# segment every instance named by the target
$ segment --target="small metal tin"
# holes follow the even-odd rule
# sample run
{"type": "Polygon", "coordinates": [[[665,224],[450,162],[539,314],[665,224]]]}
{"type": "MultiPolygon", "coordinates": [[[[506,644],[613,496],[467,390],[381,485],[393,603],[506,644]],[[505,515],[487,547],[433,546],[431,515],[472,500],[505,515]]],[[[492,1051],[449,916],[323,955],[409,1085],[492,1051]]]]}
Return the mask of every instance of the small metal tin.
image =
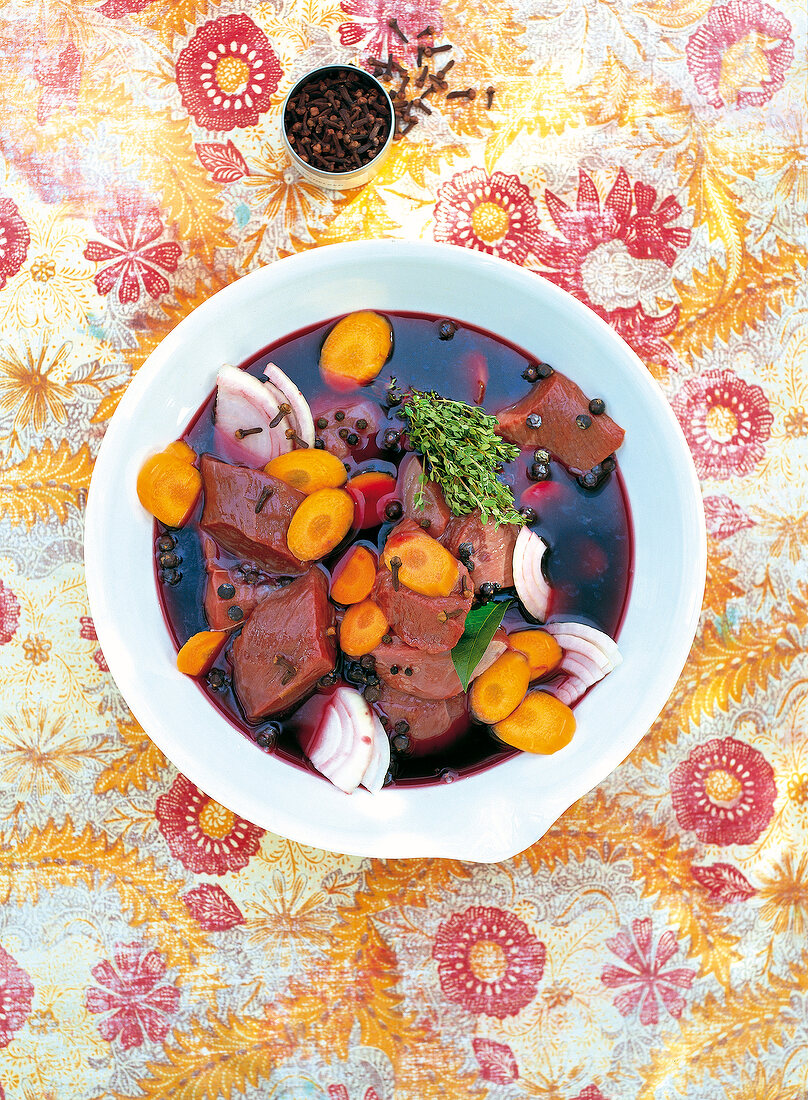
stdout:
{"type": "Polygon", "coordinates": [[[281,136],[284,148],[291,162],[305,179],[325,189],[332,190],[343,190],[358,187],[370,181],[377,172],[389,153],[395,131],[395,115],[393,105],[387,90],[378,80],[366,71],[355,66],[344,64],[333,64],[309,71],[296,81],[284,100],[281,116],[281,136]],[[334,71],[341,70],[356,72],[381,92],[389,108],[390,118],[386,140],[374,158],[365,165],[348,172],[330,172],[315,168],[300,157],[289,142],[286,130],[286,115],[289,101],[303,84],[334,71]]]}

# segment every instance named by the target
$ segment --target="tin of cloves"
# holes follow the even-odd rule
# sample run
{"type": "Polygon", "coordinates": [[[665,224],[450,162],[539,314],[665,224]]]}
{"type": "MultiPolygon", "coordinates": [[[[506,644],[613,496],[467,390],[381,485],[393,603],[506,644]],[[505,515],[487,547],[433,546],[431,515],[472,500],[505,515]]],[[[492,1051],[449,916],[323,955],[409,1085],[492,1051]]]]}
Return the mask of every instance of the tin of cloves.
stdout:
{"type": "Polygon", "coordinates": [[[311,71],[303,76],[293,85],[284,102],[281,114],[281,129],[283,145],[292,163],[304,178],[325,189],[340,190],[362,186],[373,177],[388,155],[395,131],[395,115],[392,102],[384,86],[366,71],[349,65],[330,65],[311,71]],[[333,119],[332,134],[320,141],[314,123],[322,115],[333,119]],[[368,95],[383,107],[372,112],[368,107],[368,95]],[[301,105],[301,92],[310,91],[305,109],[301,105]]]}

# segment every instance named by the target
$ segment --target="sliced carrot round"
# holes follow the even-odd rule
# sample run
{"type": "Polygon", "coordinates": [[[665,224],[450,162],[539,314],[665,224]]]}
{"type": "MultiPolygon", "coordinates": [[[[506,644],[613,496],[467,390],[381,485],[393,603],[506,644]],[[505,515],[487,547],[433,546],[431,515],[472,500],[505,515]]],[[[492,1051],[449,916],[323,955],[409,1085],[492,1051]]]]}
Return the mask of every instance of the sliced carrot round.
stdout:
{"type": "Polygon", "coordinates": [[[366,599],[370,594],[376,578],[376,558],[369,548],[357,543],[344,555],[333,569],[330,595],[335,602],[346,605],[358,603],[366,599]]]}
{"type": "Polygon", "coordinates": [[[342,318],[328,334],[321,350],[320,365],[326,380],[338,384],[351,383],[365,386],[376,378],[391,352],[393,337],[391,325],[386,318],[372,311],[359,311],[342,318]]]}
{"type": "Polygon", "coordinates": [[[191,446],[182,440],[176,440],[170,444],[164,449],[164,453],[172,455],[192,464],[196,461],[197,455],[191,446]]]}
{"type": "Polygon", "coordinates": [[[282,481],[299,491],[307,495],[324,488],[338,488],[346,482],[347,474],[344,464],[339,458],[326,451],[311,448],[294,450],[275,457],[264,468],[264,472],[282,481]]]}
{"type": "Polygon", "coordinates": [[[207,674],[229,637],[228,631],[201,631],[189,638],[179,651],[177,655],[177,667],[180,672],[191,677],[197,677],[207,674]]]}
{"type": "Polygon", "coordinates": [[[301,561],[317,560],[327,555],[342,541],[352,525],[354,516],[354,502],[348,493],[339,488],[324,488],[313,492],[301,502],[291,519],[287,533],[287,544],[291,553],[301,561]]]}
{"type": "Polygon", "coordinates": [[[442,544],[425,533],[418,532],[390,536],[385,546],[384,563],[398,581],[411,590],[425,596],[445,597],[451,593],[457,584],[459,573],[458,562],[442,544]]]}
{"type": "Polygon", "coordinates": [[[340,646],[344,653],[350,657],[359,657],[369,653],[381,644],[382,638],[388,631],[388,623],[381,609],[374,601],[367,599],[361,602],[351,605],[346,611],[340,627],[340,646]]]}
{"type": "Polygon", "coordinates": [[[473,681],[469,693],[469,700],[471,711],[480,722],[493,725],[508,717],[522,702],[527,692],[529,681],[529,666],[527,658],[521,653],[508,649],[487,669],[473,681]]]}
{"type": "Polygon", "coordinates": [[[161,522],[171,527],[180,527],[188,520],[202,491],[202,480],[200,472],[187,460],[168,450],[164,450],[146,460],[139,472],[136,485],[138,497],[143,507],[161,522]]]}
{"type": "Polygon", "coordinates": [[[510,716],[492,726],[495,733],[503,742],[524,751],[541,754],[551,754],[566,746],[571,740],[576,728],[576,722],[572,710],[558,699],[546,692],[536,690],[528,693],[518,708],[510,716]]]}
{"type": "Polygon", "coordinates": [[[541,629],[530,629],[511,633],[508,637],[508,643],[510,647],[524,654],[529,662],[531,681],[547,675],[559,665],[563,656],[561,647],[552,635],[541,629]]]}

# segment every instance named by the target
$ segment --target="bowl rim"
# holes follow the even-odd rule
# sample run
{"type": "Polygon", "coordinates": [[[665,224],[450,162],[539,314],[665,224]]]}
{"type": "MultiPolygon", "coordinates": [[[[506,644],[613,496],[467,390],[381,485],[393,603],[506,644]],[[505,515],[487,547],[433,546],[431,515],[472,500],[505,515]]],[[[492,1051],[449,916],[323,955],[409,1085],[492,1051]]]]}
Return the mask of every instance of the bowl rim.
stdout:
{"type": "MultiPolygon", "coordinates": [[[[131,382],[108,428],[96,460],[86,513],[85,556],[88,596],[100,643],[116,683],[147,734],[194,784],[242,817],[297,842],[351,855],[391,858],[431,856],[497,863],[532,845],[570,805],[605,778],[631,752],[661,711],[683,668],[698,624],[706,575],[706,530],[699,483],[687,443],[670,405],[640,359],[600,317],[561,288],[508,261],[453,245],[391,240],[362,240],[325,246],[291,256],[250,273],[217,292],[186,316],[154,349],[131,382]],[[195,683],[189,685],[204,703],[204,752],[170,727],[157,702],[162,688],[176,715],[193,702],[180,673],[165,666],[166,644],[175,652],[164,622],[165,639],[128,634],[121,612],[131,615],[134,599],[126,578],[117,574],[108,551],[111,540],[119,549],[143,538],[143,516],[131,515],[135,475],[143,458],[171,440],[157,437],[151,423],[139,426],[138,416],[164,383],[173,358],[209,337],[212,323],[223,319],[231,322],[260,293],[262,300],[276,291],[365,266],[398,271],[406,264],[441,264],[447,273],[495,280],[503,295],[521,293],[572,318],[583,334],[614,355],[631,377],[632,395],[655,411],[654,429],[670,446],[676,469],[676,490],[684,508],[675,525],[687,547],[679,562],[679,619],[670,625],[668,645],[661,658],[665,673],[633,704],[627,728],[598,752],[588,754],[568,783],[554,783],[537,801],[535,784],[570,747],[553,757],[518,756],[449,785],[392,789],[374,797],[362,791],[346,797],[320,777],[262,753],[213,708],[195,683]],[[156,678],[148,681],[136,658],[150,662],[156,678]],[[247,760],[240,773],[232,771],[227,762],[247,760]],[[221,728],[229,729],[238,742],[221,736],[221,728]],[[271,788],[272,800],[262,782],[282,781],[271,788]]],[[[581,702],[579,728],[594,724],[591,695],[581,702]]],[[[201,401],[171,414],[189,421],[201,401]]],[[[636,576],[629,599],[629,613],[636,594],[636,576]]],[[[597,687],[602,690],[619,670],[597,687]]],[[[154,604],[160,606],[152,580],[154,604]]]]}

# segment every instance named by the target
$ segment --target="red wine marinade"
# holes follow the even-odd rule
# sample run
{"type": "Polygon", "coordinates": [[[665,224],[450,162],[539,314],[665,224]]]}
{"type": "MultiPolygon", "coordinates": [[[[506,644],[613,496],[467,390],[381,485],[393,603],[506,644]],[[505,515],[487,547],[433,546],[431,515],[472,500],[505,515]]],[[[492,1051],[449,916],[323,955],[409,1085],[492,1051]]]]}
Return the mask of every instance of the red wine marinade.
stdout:
{"type": "MultiPolygon", "coordinates": [[[[552,618],[583,620],[616,638],[629,595],[633,558],[630,510],[618,468],[594,489],[584,489],[558,461],[551,461],[551,479],[535,484],[527,477],[534,450],[528,449],[506,467],[501,478],[512,487],[517,505],[528,488],[540,519],[531,528],[543,537],[550,549],[545,561],[549,581],[554,590],[552,618]]],[[[380,446],[386,428],[402,426],[394,408],[381,407],[392,376],[401,392],[412,387],[476,405],[484,391],[483,408],[493,414],[520,399],[530,387],[521,374],[536,358],[484,331],[461,323],[450,340],[438,336],[442,318],[421,314],[387,313],[394,330],[394,352],[375,382],[357,393],[375,400],[380,404],[380,428],[375,441],[346,460],[352,474],[375,469],[393,473],[405,454],[388,452],[380,446]],[[482,361],[488,370],[484,387],[480,385],[482,361]]],[[[157,581],[164,615],[178,649],[192,634],[209,628],[202,608],[206,579],[199,526],[201,504],[192,522],[176,532],[155,524],[155,541],[169,532],[176,540],[175,585],[160,580],[168,571],[157,568],[157,581]]],[[[413,759],[393,752],[394,783],[419,784],[454,780],[515,755],[516,750],[498,743],[484,726],[468,721],[451,747],[442,753],[413,759]]],[[[320,348],[335,318],[271,344],[245,366],[252,375],[261,379],[264,365],[271,360],[295,382],[312,405],[326,394],[336,408],[341,397],[324,384],[319,369],[320,348]]],[[[227,647],[214,665],[213,679],[224,681],[218,689],[199,679],[200,688],[233,725],[260,747],[262,742],[293,765],[309,768],[287,723],[270,718],[254,725],[246,722],[232,689],[227,647]]],[[[212,394],[193,420],[183,437],[198,454],[208,453],[227,460],[216,448],[212,394]]],[[[361,532],[355,537],[383,546],[392,523],[361,532]]],[[[537,624],[522,617],[515,603],[503,620],[508,631],[537,624]]],[[[355,677],[357,665],[339,656],[341,681],[362,690],[355,677]]],[[[345,551],[345,544],[322,563],[328,569],[345,551]]],[[[222,551],[218,557],[223,566],[242,564],[222,551]]],[[[356,394],[342,395],[347,402],[356,394]]]]}

